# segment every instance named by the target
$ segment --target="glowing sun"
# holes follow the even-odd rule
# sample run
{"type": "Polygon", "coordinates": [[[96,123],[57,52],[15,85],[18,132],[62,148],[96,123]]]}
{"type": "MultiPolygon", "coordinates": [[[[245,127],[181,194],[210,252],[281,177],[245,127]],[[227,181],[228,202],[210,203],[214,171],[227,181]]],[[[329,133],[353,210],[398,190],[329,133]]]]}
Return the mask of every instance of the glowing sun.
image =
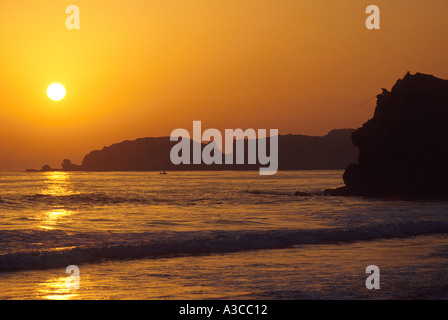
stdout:
{"type": "Polygon", "coordinates": [[[52,83],[47,89],[47,94],[50,99],[54,101],[58,101],[64,98],[66,91],[63,85],[59,83],[52,83]]]}

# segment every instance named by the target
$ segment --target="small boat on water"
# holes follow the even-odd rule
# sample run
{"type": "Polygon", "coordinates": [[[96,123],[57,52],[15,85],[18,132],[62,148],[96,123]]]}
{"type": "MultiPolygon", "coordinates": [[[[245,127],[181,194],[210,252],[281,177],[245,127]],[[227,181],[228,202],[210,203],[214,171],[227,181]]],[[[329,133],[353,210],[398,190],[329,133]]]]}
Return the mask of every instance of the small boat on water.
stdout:
{"type": "Polygon", "coordinates": [[[168,174],[164,171],[162,172],[159,173],[161,174],[168,174]]]}

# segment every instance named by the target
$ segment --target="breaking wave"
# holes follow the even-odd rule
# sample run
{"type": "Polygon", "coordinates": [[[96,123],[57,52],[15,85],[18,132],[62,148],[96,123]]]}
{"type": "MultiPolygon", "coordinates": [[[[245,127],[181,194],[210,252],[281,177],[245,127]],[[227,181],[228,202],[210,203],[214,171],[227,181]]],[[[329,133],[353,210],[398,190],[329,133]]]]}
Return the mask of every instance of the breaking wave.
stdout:
{"type": "Polygon", "coordinates": [[[36,241],[47,246],[46,248],[2,254],[0,258],[0,272],[65,267],[72,264],[93,263],[109,260],[120,260],[144,258],[157,258],[178,256],[236,252],[249,250],[276,249],[286,248],[299,245],[316,244],[334,244],[350,242],[412,237],[423,235],[448,233],[448,223],[432,221],[390,224],[342,229],[336,228],[304,230],[300,229],[288,229],[261,231],[246,230],[242,231],[213,231],[205,232],[201,231],[162,233],[69,233],[62,231],[28,231],[12,230],[0,232],[0,243],[19,241],[32,243],[36,241]],[[53,248],[49,245],[56,243],[60,246],[53,248]]]}

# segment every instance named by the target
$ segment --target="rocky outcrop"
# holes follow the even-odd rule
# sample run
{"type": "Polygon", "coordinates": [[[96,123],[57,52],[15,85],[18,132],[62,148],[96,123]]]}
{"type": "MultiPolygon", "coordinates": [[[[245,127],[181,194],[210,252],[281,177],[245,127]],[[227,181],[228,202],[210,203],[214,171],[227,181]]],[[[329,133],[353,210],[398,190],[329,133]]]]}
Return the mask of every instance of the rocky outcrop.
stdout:
{"type": "MultiPolygon", "coordinates": [[[[200,170],[259,170],[260,164],[252,165],[247,164],[219,165],[194,164],[186,165],[175,165],[171,163],[170,156],[171,149],[177,142],[170,141],[169,137],[160,137],[156,138],[142,138],[130,141],[125,141],[105,147],[101,150],[92,151],[83,158],[81,169],[87,171],[161,171],[200,170]]],[[[358,153],[357,149],[352,145],[350,136],[354,129],[337,129],[324,136],[286,135],[280,135],[278,140],[279,146],[278,154],[279,160],[279,170],[307,170],[330,169],[343,169],[350,163],[356,160],[358,153]]],[[[245,156],[247,159],[247,140],[245,146],[245,156]]],[[[202,143],[201,150],[207,145],[202,143]]]]}
{"type": "Polygon", "coordinates": [[[347,165],[356,160],[358,154],[358,150],[351,142],[351,134],[356,130],[352,129],[338,129],[330,131],[326,136],[286,135],[279,135],[279,170],[329,170],[344,169],[347,165]]]}
{"type": "Polygon", "coordinates": [[[65,171],[81,171],[82,169],[81,165],[79,165],[71,163],[71,160],[67,159],[64,159],[61,165],[62,169],[65,171]]]}
{"type": "Polygon", "coordinates": [[[336,190],[326,190],[326,193],[334,195],[355,195],[420,198],[431,197],[448,197],[448,80],[439,79],[433,76],[419,73],[412,75],[408,73],[404,78],[397,81],[390,92],[384,89],[382,93],[377,96],[377,105],[373,118],[352,134],[352,142],[359,150],[358,163],[349,165],[346,169],[343,178],[346,186],[336,190]]]}

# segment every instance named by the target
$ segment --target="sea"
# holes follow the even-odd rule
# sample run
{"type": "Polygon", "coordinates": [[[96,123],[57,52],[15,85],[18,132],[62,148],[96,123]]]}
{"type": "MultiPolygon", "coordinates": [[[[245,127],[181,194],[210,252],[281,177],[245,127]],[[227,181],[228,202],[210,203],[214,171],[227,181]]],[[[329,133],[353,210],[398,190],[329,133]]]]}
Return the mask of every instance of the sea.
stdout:
{"type": "Polygon", "coordinates": [[[414,201],[360,197],[337,197],[325,195],[323,189],[343,186],[342,170],[322,171],[283,171],[271,176],[260,176],[257,171],[171,172],[164,174],[157,172],[2,172],[0,182],[0,299],[129,299],[162,300],[247,299],[280,300],[431,299],[446,300],[448,296],[448,201],[414,201]],[[293,195],[297,191],[308,193],[304,196],[293,195]],[[369,266],[377,266],[373,274],[369,266]]]}

